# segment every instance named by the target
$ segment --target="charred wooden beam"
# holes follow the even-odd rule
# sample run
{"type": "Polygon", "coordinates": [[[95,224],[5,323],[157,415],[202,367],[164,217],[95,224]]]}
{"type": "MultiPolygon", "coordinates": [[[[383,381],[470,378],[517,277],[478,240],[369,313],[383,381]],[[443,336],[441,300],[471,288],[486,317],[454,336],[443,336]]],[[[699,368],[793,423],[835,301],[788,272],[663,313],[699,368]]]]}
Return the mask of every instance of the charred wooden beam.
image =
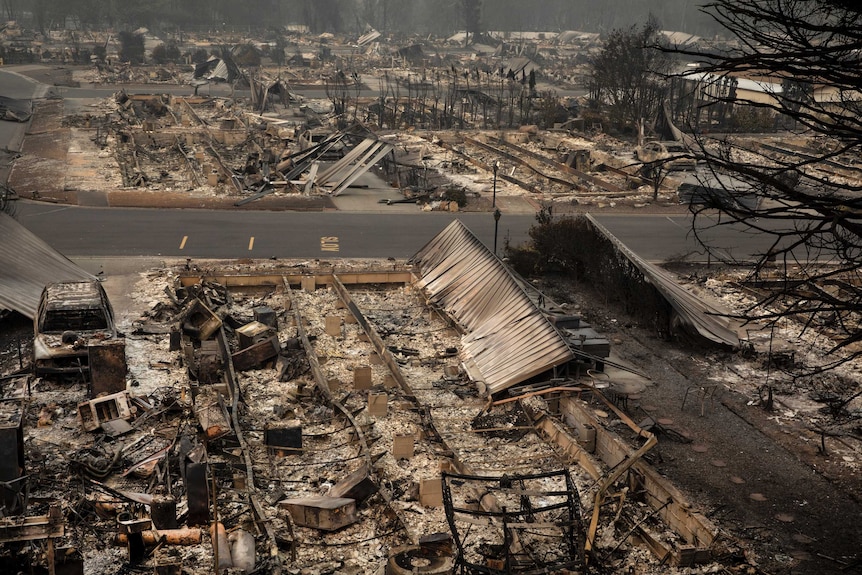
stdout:
{"type": "Polygon", "coordinates": [[[63,537],[65,533],[62,511],[59,506],[52,506],[46,515],[0,519],[0,543],[22,542],[63,537]]]}

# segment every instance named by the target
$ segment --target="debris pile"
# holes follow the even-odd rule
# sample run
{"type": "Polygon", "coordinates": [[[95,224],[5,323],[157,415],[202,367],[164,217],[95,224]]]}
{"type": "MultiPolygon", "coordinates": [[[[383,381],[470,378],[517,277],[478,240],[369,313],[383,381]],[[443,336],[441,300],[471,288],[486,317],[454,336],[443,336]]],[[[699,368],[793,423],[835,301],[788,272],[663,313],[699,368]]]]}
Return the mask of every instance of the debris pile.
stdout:
{"type": "MultiPolygon", "coordinates": [[[[642,433],[618,437],[605,429],[592,410],[605,405],[597,388],[576,380],[535,382],[496,400],[482,396],[461,365],[461,332],[441,310],[429,308],[410,268],[332,270],[274,264],[266,268],[201,275],[185,268],[143,275],[136,297],[149,308],[127,327],[127,387],[119,392],[88,398],[87,383],[41,378],[7,391],[26,412],[26,418],[7,418],[20,435],[21,470],[27,470],[25,500],[6,507],[6,513],[41,519],[40,537],[48,537],[90,573],[114,573],[117,565],[146,566],[168,572],[207,573],[216,565],[244,572],[373,573],[383,564],[391,574],[426,564],[443,570],[459,564],[495,572],[566,568],[578,573],[591,561],[613,566],[615,551],[630,548],[614,529],[615,516],[656,535],[652,546],[685,565],[680,544],[704,550],[704,533],[675,535],[658,521],[664,510],[617,500],[615,513],[607,511],[606,491],[627,468],[647,491],[667,482],[651,475],[638,454],[644,449],[642,433]],[[599,520],[588,528],[580,519],[601,505],[599,520]],[[613,460],[622,448],[633,454],[624,467],[613,460]],[[36,414],[43,414],[42,427],[34,425],[36,414]]],[[[628,419],[610,403],[603,409],[628,419]]],[[[689,503],[673,502],[676,515],[689,503]]],[[[700,551],[698,562],[713,557],[700,551]]]]}

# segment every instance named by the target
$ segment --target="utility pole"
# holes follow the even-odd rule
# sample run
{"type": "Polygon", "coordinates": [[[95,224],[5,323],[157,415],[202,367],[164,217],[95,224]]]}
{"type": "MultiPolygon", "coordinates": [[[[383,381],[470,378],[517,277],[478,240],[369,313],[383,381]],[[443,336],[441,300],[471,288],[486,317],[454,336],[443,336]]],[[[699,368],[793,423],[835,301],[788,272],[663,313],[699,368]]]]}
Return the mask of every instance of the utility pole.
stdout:
{"type": "MultiPolygon", "coordinates": [[[[497,175],[499,167],[499,162],[495,160],[492,167],[493,169],[493,187],[492,204],[492,208],[496,208],[496,193],[497,175]]],[[[499,216],[495,214],[495,217],[498,221],[499,216]]]]}

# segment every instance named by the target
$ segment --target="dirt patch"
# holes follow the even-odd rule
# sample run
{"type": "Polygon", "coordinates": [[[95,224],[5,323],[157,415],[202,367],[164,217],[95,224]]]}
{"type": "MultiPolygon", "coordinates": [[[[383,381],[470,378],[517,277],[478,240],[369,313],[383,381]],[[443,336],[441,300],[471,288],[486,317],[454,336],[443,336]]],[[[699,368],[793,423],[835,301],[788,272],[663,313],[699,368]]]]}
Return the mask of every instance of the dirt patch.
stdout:
{"type": "Polygon", "coordinates": [[[27,136],[29,137],[54,131],[62,128],[62,119],[65,107],[63,99],[49,99],[45,100],[40,100],[34,103],[34,111],[27,132],[27,136]]]}
{"type": "Polygon", "coordinates": [[[61,100],[44,100],[36,105],[31,123],[22,147],[22,156],[15,161],[11,169],[7,185],[21,197],[52,200],[67,203],[76,203],[76,195],[65,193],[66,161],[70,138],[70,129],[61,127],[61,120],[63,105],[61,100]]]}
{"type": "MultiPolygon", "coordinates": [[[[10,175],[8,186],[21,197],[66,203],[77,203],[76,194],[65,192],[65,161],[61,159],[52,159],[34,155],[19,159],[15,162],[10,175]]],[[[50,144],[56,143],[52,140],[50,144]]]]}

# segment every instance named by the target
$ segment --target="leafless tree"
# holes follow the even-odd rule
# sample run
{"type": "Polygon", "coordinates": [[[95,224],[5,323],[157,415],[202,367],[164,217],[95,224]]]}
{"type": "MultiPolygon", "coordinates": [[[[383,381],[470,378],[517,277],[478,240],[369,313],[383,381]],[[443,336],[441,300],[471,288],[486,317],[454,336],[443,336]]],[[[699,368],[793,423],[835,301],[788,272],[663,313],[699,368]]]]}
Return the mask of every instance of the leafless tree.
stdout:
{"type": "Polygon", "coordinates": [[[862,353],[858,344],[862,338],[862,171],[859,160],[862,149],[862,86],[862,5],[853,0],[713,0],[704,9],[737,38],[733,48],[720,51],[676,49],[677,53],[700,61],[699,73],[715,78],[744,77],[758,81],[769,97],[749,101],[736,92],[714,98],[714,105],[733,105],[737,113],[747,110],[774,116],[776,124],[790,131],[795,140],[804,145],[771,144],[726,134],[719,138],[695,134],[695,153],[709,164],[711,185],[703,185],[699,203],[692,205],[695,232],[716,259],[722,256],[706,237],[712,227],[734,225],[771,238],[771,247],[758,255],[752,273],[757,277],[768,275],[782,286],[742,313],[742,318],[775,323],[786,317],[802,318],[805,328],[827,333],[835,342],[833,359],[819,369],[826,369],[862,353]]]}
{"type": "Polygon", "coordinates": [[[651,18],[642,26],[614,30],[606,36],[602,50],[591,62],[590,96],[594,103],[606,112],[612,124],[619,129],[633,129],[641,119],[655,117],[665,96],[666,90],[666,78],[673,60],[668,53],[656,48],[660,43],[659,24],[651,18]]]}
{"type": "Polygon", "coordinates": [[[650,161],[643,163],[639,170],[639,174],[649,182],[652,189],[652,197],[653,201],[657,201],[662,185],[672,170],[672,166],[673,158],[664,158],[650,161]]]}

